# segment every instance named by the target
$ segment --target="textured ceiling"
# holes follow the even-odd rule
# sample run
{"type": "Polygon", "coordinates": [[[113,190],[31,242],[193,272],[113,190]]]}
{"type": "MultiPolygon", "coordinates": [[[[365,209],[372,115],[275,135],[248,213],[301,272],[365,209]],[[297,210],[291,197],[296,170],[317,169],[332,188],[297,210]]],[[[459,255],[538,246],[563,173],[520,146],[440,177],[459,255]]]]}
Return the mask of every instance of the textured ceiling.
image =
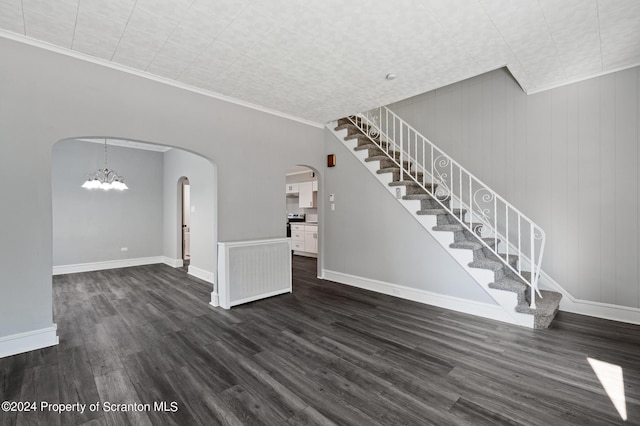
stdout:
{"type": "Polygon", "coordinates": [[[84,0],[0,0],[0,29],[209,91],[320,123],[351,113],[390,103],[480,74],[506,65],[523,89],[529,93],[640,64],[640,0],[340,0],[84,0]],[[399,77],[389,82],[383,77],[392,72],[399,77]]]}

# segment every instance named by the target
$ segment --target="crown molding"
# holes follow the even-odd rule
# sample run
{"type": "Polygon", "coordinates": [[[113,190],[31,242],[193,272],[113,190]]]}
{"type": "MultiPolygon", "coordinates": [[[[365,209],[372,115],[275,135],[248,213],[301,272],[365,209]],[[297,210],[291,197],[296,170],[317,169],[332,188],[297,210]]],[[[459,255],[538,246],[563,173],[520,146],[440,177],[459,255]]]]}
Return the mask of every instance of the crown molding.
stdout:
{"type": "MultiPolygon", "coordinates": [[[[166,152],[172,149],[172,147],[162,145],[158,145],[133,141],[128,140],[124,139],[113,139],[107,138],[107,144],[110,146],[117,146],[127,148],[151,151],[160,152],[166,152]]],[[[105,140],[104,138],[79,138],[75,140],[100,144],[104,144],[105,140]]]]}
{"type": "Polygon", "coordinates": [[[637,63],[630,65],[616,68],[591,74],[581,77],[573,79],[558,83],[555,83],[526,91],[526,95],[531,95],[543,92],[549,90],[573,84],[581,82],[587,80],[600,77],[633,68],[640,67],[640,63],[637,63]]]}
{"type": "Polygon", "coordinates": [[[91,56],[86,54],[55,45],[19,34],[0,29],[0,37],[64,55],[72,58],[95,64],[164,84],[198,94],[258,111],[268,114],[314,127],[323,129],[325,125],[316,122],[292,115],[273,109],[265,107],[215,92],[206,90],[163,77],[135,69],[127,66],[91,56]]]}

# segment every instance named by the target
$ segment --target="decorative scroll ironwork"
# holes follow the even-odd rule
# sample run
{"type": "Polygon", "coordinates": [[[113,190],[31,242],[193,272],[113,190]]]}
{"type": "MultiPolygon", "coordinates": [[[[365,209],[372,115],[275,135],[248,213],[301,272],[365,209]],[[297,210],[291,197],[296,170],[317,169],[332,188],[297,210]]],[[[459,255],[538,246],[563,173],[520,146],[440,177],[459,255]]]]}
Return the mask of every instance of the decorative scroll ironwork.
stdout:
{"type": "Polygon", "coordinates": [[[438,198],[447,198],[451,196],[452,192],[449,186],[447,180],[449,174],[445,172],[441,172],[438,168],[444,169],[449,167],[451,162],[450,158],[444,155],[440,155],[433,160],[433,179],[437,185],[434,195],[438,198]]]}
{"type": "Polygon", "coordinates": [[[480,202],[484,204],[489,203],[493,203],[495,199],[495,193],[484,187],[475,191],[473,197],[473,202],[475,206],[472,210],[476,220],[478,220],[478,223],[473,224],[473,232],[482,237],[487,237],[492,235],[495,230],[493,230],[491,224],[492,220],[491,211],[492,210],[483,205],[481,207],[480,202]]]}

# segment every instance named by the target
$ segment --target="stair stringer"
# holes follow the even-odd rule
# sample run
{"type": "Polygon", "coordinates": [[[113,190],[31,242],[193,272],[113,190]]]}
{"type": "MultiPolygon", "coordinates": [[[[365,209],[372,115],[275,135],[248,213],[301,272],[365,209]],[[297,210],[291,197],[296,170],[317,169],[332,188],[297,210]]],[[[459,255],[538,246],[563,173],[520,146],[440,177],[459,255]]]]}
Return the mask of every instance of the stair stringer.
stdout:
{"type": "Polygon", "coordinates": [[[420,211],[421,204],[419,200],[407,200],[402,198],[406,195],[406,186],[397,186],[393,187],[389,185],[393,180],[391,173],[376,173],[380,167],[380,161],[365,161],[368,156],[368,151],[355,151],[354,149],[357,145],[357,139],[344,140],[348,135],[347,129],[335,130],[337,122],[327,123],[327,128],[333,133],[336,138],[348,148],[350,152],[358,158],[360,162],[375,178],[407,211],[454,259],[485,291],[504,311],[512,321],[504,321],[534,329],[534,316],[530,314],[519,313],[514,310],[518,304],[517,294],[513,292],[490,288],[488,284],[494,282],[494,274],[491,270],[470,267],[469,265],[473,260],[473,254],[470,250],[453,248],[449,247],[454,241],[453,232],[432,230],[437,224],[437,217],[432,215],[419,215],[415,212],[420,211]]]}

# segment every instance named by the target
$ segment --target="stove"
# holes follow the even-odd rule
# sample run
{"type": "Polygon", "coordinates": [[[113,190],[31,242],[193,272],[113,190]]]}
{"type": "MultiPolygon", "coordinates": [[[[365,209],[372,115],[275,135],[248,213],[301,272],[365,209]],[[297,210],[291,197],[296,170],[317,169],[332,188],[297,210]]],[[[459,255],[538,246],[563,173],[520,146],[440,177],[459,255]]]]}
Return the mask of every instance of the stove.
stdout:
{"type": "Polygon", "coordinates": [[[303,213],[289,213],[287,216],[287,237],[291,237],[291,230],[290,223],[303,222],[305,221],[305,214],[303,213]]]}

